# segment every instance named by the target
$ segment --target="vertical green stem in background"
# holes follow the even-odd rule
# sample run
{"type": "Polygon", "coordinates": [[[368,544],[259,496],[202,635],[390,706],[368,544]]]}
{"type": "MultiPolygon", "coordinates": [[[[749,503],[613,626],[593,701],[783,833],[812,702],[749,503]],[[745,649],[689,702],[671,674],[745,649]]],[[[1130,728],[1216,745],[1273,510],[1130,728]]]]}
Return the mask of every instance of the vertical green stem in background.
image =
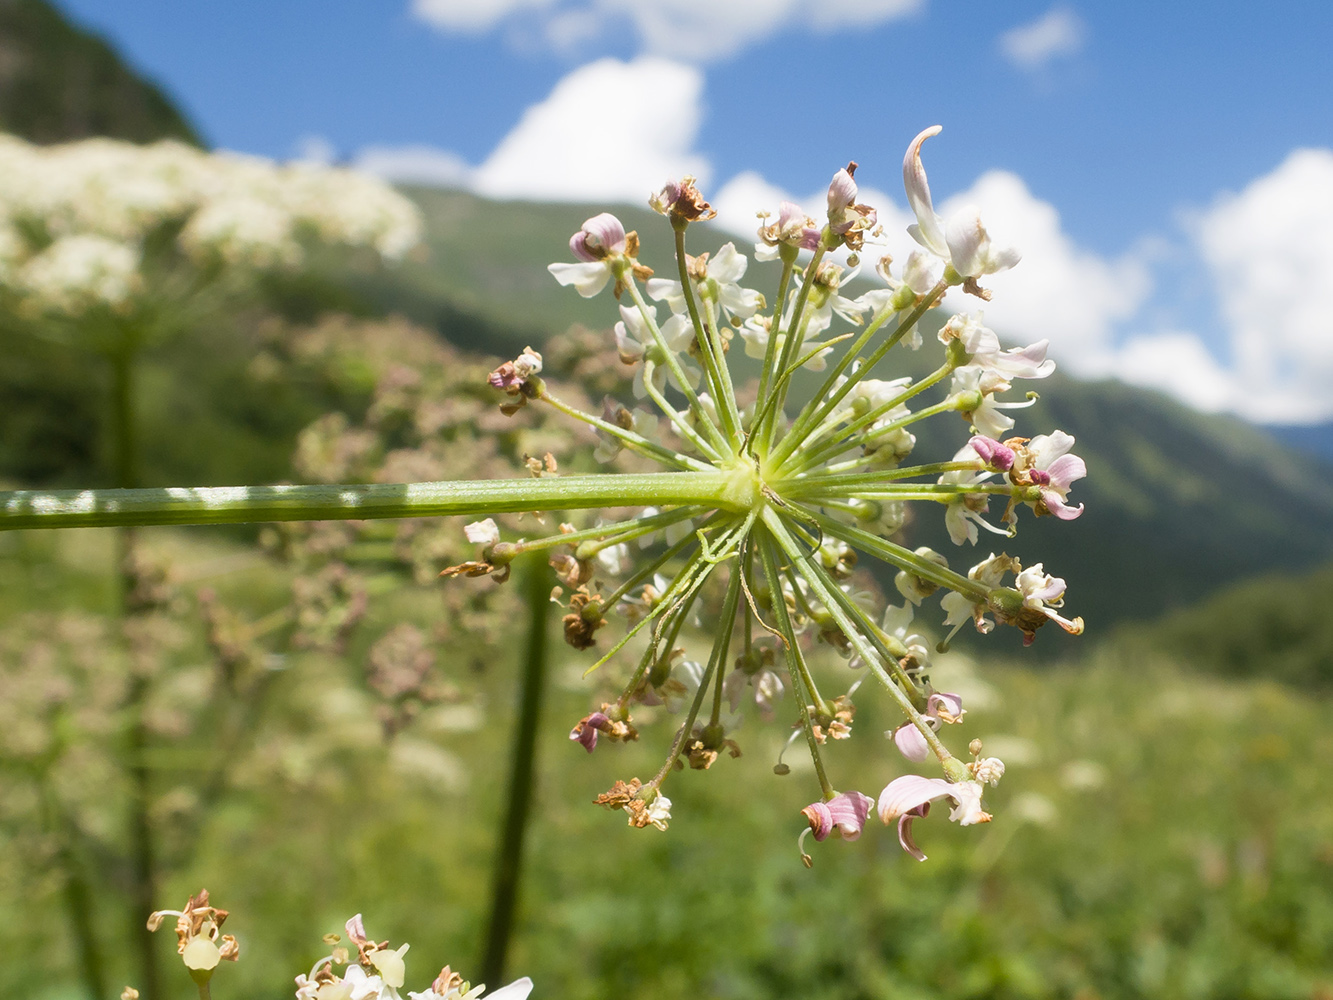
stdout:
{"type": "Polygon", "coordinates": [[[39,777],[44,826],[54,837],[56,847],[54,860],[63,875],[62,895],[78,955],[80,972],[87,1000],[101,1000],[107,996],[105,972],[95,933],[92,892],[86,874],[86,869],[74,847],[78,835],[73,823],[60,806],[47,774],[43,772],[39,777]]]}
{"type": "MultiPolygon", "coordinates": [[[[161,995],[155,944],[146,924],[146,915],[156,909],[157,861],[151,822],[151,777],[146,763],[148,736],[143,710],[150,683],[141,674],[132,681],[126,700],[127,725],[125,751],[129,782],[128,823],[131,881],[128,904],[129,934],[139,961],[139,987],[142,1000],[159,1000],[161,995]]],[[[129,489],[138,486],[138,439],[134,411],[136,348],[132,334],[127,331],[118,349],[112,355],[112,403],[111,426],[114,473],[117,487],[129,489]]],[[[115,578],[118,610],[124,623],[134,611],[130,604],[135,583],[134,562],[135,536],[133,528],[120,528],[117,533],[115,578]]]]}
{"type": "Polygon", "coordinates": [[[518,898],[523,844],[530,808],[536,744],[546,671],[549,610],[551,606],[545,558],[538,553],[525,559],[525,597],[529,611],[529,630],[524,662],[519,718],[513,741],[513,752],[506,808],[493,874],[490,917],[480,980],[496,988],[503,980],[506,955],[512,933],[518,898]]]}

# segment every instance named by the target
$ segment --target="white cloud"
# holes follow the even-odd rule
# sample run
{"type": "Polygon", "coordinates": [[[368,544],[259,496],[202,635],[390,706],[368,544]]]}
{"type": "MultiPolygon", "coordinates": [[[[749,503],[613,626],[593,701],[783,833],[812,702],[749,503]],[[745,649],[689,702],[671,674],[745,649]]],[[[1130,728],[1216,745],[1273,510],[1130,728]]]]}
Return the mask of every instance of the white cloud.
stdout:
{"type": "Polygon", "coordinates": [[[515,127],[472,175],[472,187],[484,196],[538,199],[642,202],[669,178],[692,174],[707,182],[709,161],[691,151],[702,115],[703,76],[697,69],[659,58],[643,57],[627,63],[608,58],[583,66],[561,80],[546,99],[528,109],[515,127]]]}
{"type": "Polygon", "coordinates": [[[409,183],[449,187],[466,186],[471,174],[471,168],[462,158],[450,152],[426,145],[409,145],[405,146],[368,146],[359,151],[353,161],[355,167],[396,182],[409,183]]]}
{"type": "MultiPolygon", "coordinates": [[[[989,304],[952,290],[946,308],[984,311],[986,322],[1012,344],[1049,339],[1053,358],[1076,374],[1117,377],[1170,392],[1202,410],[1228,410],[1261,422],[1301,423],[1333,418],[1333,170],[1333,150],[1297,150],[1272,172],[1195,215],[1189,249],[1213,275],[1223,330],[1215,337],[1142,318],[1153,284],[1154,253],[1147,239],[1120,257],[1108,258],[1078,245],[1063,228],[1057,208],[1033,194],[1015,173],[989,170],[966,190],[938,203],[946,217],[965,203],[977,204],[996,244],[1018,246],[1024,257],[1017,267],[982,281],[996,294],[989,304]]],[[[711,193],[707,185],[710,163],[694,146],[703,110],[703,76],[699,69],[657,57],[642,57],[628,63],[606,58],[574,70],[524,116],[481,165],[473,168],[452,153],[428,147],[370,147],[359,152],[355,165],[393,179],[460,186],[489,197],[641,204],[665,179],[695,173],[719,213],[718,224],[746,243],[754,241],[757,211],[776,212],[782,199],[796,201],[815,219],[824,213],[826,189],[795,197],[754,171],[742,172],[711,193]],[[658,109],[652,116],[613,113],[626,104],[658,109]]],[[[877,207],[884,242],[861,253],[869,264],[885,250],[901,261],[914,246],[904,229],[913,219],[898,199],[864,185],[859,199],[877,207]]],[[[1171,307],[1169,286],[1153,302],[1171,307]]],[[[318,143],[308,143],[310,154],[327,152],[318,143]]]]}
{"type": "Polygon", "coordinates": [[[506,26],[526,34],[534,31],[553,48],[561,50],[599,38],[609,38],[626,25],[634,31],[644,52],[695,62],[723,58],[765,40],[784,29],[805,28],[820,31],[870,27],[909,15],[923,8],[925,0],[412,0],[413,15],[444,32],[475,34],[506,26]]]}
{"type": "Polygon", "coordinates": [[[1170,330],[1149,335],[1136,336],[1123,343],[1108,361],[1110,372],[1127,382],[1164,391],[1203,411],[1212,412],[1236,409],[1236,376],[1220,364],[1198,335],[1190,331],[1170,330]]]}
{"type": "Polygon", "coordinates": [[[999,45],[1002,54],[1013,64],[1023,70],[1037,70],[1059,57],[1073,55],[1082,49],[1086,36],[1086,27],[1076,13],[1067,7],[1057,6],[1033,22],[1013,28],[1000,36],[999,45]]]}
{"type": "Polygon", "coordinates": [[[1333,270],[1333,150],[1307,149],[1293,151],[1279,167],[1236,194],[1222,197],[1196,221],[1197,246],[1215,278],[1220,310],[1227,326],[1233,367],[1242,377],[1237,409],[1255,419],[1278,422],[1305,422],[1333,417],[1333,270]]]}
{"type": "Polygon", "coordinates": [[[414,16],[442,30],[467,34],[478,34],[491,30],[507,18],[520,12],[529,14],[533,11],[554,6],[554,0],[411,0],[411,11],[414,16]]]}
{"type": "MultiPolygon", "coordinates": [[[[1117,324],[1131,317],[1143,303],[1151,286],[1148,270],[1134,254],[1112,261],[1077,246],[1061,226],[1059,214],[1053,205],[1034,196],[1019,176],[1005,171],[988,171],[967,190],[946,200],[940,208],[945,217],[966,203],[976,204],[995,243],[1018,246],[1024,257],[1014,269],[985,278],[982,283],[995,293],[990,304],[973,299],[971,308],[984,308],[986,322],[1009,340],[1025,343],[1048,338],[1053,358],[1076,371],[1089,374],[1104,372],[1117,324]]],[[[954,294],[950,296],[953,309],[970,308],[954,294]]]]}
{"type": "Polygon", "coordinates": [[[479,166],[471,166],[452,152],[424,145],[364,147],[354,159],[355,166],[391,180],[466,188],[489,198],[645,204],[650,193],[669,179],[692,174],[706,184],[711,169],[708,160],[692,150],[702,114],[703,76],[697,68],[654,57],[642,57],[627,63],[607,58],[582,66],[561,79],[546,98],[526,110],[514,127],[479,166]],[[621,113],[625,107],[654,108],[652,114],[621,113]]]}
{"type": "Polygon", "coordinates": [[[326,137],[314,134],[307,134],[300,137],[293,146],[294,157],[299,161],[324,165],[333,164],[337,158],[337,151],[334,146],[326,137]]]}

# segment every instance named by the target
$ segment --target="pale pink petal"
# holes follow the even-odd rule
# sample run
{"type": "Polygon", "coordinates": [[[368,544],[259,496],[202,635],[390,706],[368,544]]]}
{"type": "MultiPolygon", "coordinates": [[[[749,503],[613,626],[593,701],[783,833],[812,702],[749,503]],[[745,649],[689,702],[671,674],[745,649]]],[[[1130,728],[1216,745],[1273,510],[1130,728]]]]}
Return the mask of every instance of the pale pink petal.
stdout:
{"type": "Polygon", "coordinates": [[[926,861],[927,857],[916,845],[911,834],[911,826],[914,818],[925,817],[929,811],[929,803],[924,803],[901,816],[898,822],[898,836],[901,846],[905,852],[920,862],[926,861]]]}
{"type": "Polygon", "coordinates": [[[926,761],[930,754],[930,749],[923,735],[914,723],[908,722],[897,727],[893,732],[893,739],[898,750],[906,759],[918,763],[926,761]]]}
{"type": "Polygon", "coordinates": [[[956,803],[948,818],[964,826],[990,822],[992,817],[981,809],[981,800],[983,792],[983,785],[976,781],[966,781],[953,784],[951,796],[956,803]]]}
{"type": "Polygon", "coordinates": [[[938,778],[927,778],[917,775],[905,775],[891,781],[882,791],[878,801],[878,812],[881,819],[886,825],[922,805],[941,798],[954,796],[954,785],[946,780],[938,778]]]}
{"type": "Polygon", "coordinates": [[[1056,459],[1046,467],[1050,483],[1056,489],[1067,490],[1072,483],[1087,476],[1087,469],[1084,460],[1075,455],[1065,454],[1056,459]]]}
{"type": "Polygon", "coordinates": [[[745,274],[748,264],[747,258],[736,250],[734,244],[729,242],[721,247],[708,263],[708,277],[713,278],[721,284],[738,282],[745,274]]]}
{"type": "Polygon", "coordinates": [[[611,252],[623,252],[626,244],[626,232],[620,220],[610,213],[601,213],[584,222],[580,231],[572,236],[570,242],[571,252],[582,261],[589,262],[602,260],[611,252]]]}
{"type": "Polygon", "coordinates": [[[834,175],[827,193],[827,205],[830,216],[836,215],[854,203],[858,193],[858,188],[851,173],[844,167],[834,175]]]}
{"type": "Polygon", "coordinates": [[[974,452],[989,466],[1000,471],[1007,471],[1012,467],[1015,457],[1014,451],[995,439],[976,434],[969,440],[969,444],[974,452]]]}
{"type": "Polygon", "coordinates": [[[816,802],[804,808],[802,812],[808,819],[811,831],[816,841],[821,842],[825,840],[832,831],[834,824],[833,816],[828,804],[824,802],[816,802]]]}
{"type": "Polygon", "coordinates": [[[927,713],[950,722],[960,718],[964,713],[961,694],[947,692],[934,692],[929,697],[927,703],[927,713]]]}
{"type": "Polygon", "coordinates": [[[1069,506],[1056,490],[1044,489],[1041,492],[1043,502],[1051,514],[1062,520],[1072,520],[1078,518],[1084,510],[1085,505],[1081,504],[1077,507],[1069,506]]]}
{"type": "Polygon", "coordinates": [[[943,271],[943,262],[933,255],[915,249],[909,256],[903,271],[903,281],[916,295],[922,295],[929,291],[941,278],[943,271]]]}
{"type": "Polygon", "coordinates": [[[875,800],[857,791],[840,793],[827,803],[832,821],[846,841],[854,841],[860,836],[870,809],[875,805],[875,800]]]}
{"type": "Polygon", "coordinates": [[[492,993],[486,994],[486,1000],[526,1000],[535,986],[529,977],[522,977],[492,993]]]}
{"type": "Polygon", "coordinates": [[[949,252],[941,219],[935,214],[924,166],[920,157],[920,149],[925,140],[941,132],[943,127],[936,125],[928,128],[919,133],[908,147],[903,163],[904,186],[909,204],[917,220],[916,224],[909,227],[909,232],[917,242],[941,258],[948,258],[949,252]]]}
{"type": "Polygon", "coordinates": [[[977,276],[983,272],[984,254],[989,245],[989,237],[980,217],[979,210],[976,205],[969,205],[950,215],[946,230],[946,241],[954,269],[963,277],[977,276]]]}

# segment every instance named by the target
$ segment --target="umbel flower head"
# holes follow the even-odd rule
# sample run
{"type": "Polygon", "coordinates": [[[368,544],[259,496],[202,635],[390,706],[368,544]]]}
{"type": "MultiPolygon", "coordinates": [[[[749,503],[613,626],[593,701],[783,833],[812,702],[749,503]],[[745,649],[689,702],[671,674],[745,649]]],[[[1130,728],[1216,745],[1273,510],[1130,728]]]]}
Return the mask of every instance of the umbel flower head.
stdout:
{"type": "MultiPolygon", "coordinates": [[[[405,956],[410,947],[405,943],[393,949],[388,942],[377,942],[367,937],[361,914],[357,914],[346,922],[345,929],[349,942],[356,950],[341,944],[341,936],[337,934],[326,935],[325,943],[333,946],[330,954],[318,959],[309,972],[298,975],[295,980],[297,1000],[402,1000],[400,992],[407,979],[405,956]]],[[[473,986],[446,965],[425,990],[408,992],[408,1000],[479,1000],[487,988],[482,984],[473,986]]],[[[526,1000],[533,987],[532,980],[524,977],[486,996],[488,1000],[526,1000]]]]}
{"type": "Polygon", "coordinates": [[[852,298],[833,251],[875,252],[877,210],[859,202],[854,163],[836,171],[829,186],[826,218],[816,221],[788,202],[761,216],[754,256],[772,270],[760,275],[732,242],[711,255],[686,252],[687,230],[713,213],[692,179],[667,183],[650,201],[670,222],[677,274],[654,277],[638,260],[640,240],[608,212],[589,218],[569,242],[574,261],[550,264],[551,275],[589,299],[612,287],[615,349],[633,380],[633,398],[606,398],[599,416],[555,396],[532,349],[490,375],[507,415],[526,405],[547,405],[596,430],[601,461],[649,460],[664,471],[569,478],[571,507],[596,505],[632,513],[582,529],[567,523],[549,537],[506,539],[490,519],[467,526],[478,557],[446,573],[502,577],[523,552],[546,552],[560,575],[566,640],[579,649],[599,647],[610,619],[621,613],[629,625],[589,670],[625,652],[630,659],[619,695],[577,721],[569,738],[586,751],[639,736],[631,720],[636,705],[662,706],[681,716],[663,766],[652,778],[620,780],[596,802],[625,813],[631,826],[666,829],[671,812],[663,784],[676,768],[708,769],[724,752],[741,753],[733,734],[742,710],[780,721],[813,755],[820,797],[804,810],[808,836],[855,840],[872,808],[870,795],[836,789],[821,758],[827,747],[853,736],[856,688],[869,677],[904,715],[892,741],[913,763],[938,762],[940,777],[901,776],[878,798],[881,819],[898,822],[903,847],[916,855],[909,824],[945,797],[962,823],[984,822],[980,788],[1003,772],[999,761],[962,763],[941,740],[942,729],[963,715],[959,696],[932,688],[925,640],[907,631],[914,610],[939,597],[941,617],[955,632],[970,621],[980,633],[1011,625],[1029,642],[1049,623],[1078,634],[1083,621],[1060,614],[1066,582],[1004,554],[953,566],[946,555],[894,540],[910,516],[939,518],[964,552],[985,532],[1009,536],[1019,528],[1021,509],[1067,522],[1083,512],[1069,495],[1086,470],[1070,436],[1056,429],[1030,438],[1010,435],[1020,403],[1005,401],[1015,382],[1050,375],[1045,342],[1006,350],[979,312],[962,307],[939,328],[940,365],[923,378],[893,372],[890,354],[920,347],[919,320],[962,294],[989,299],[977,280],[1018,263],[1019,252],[995,243],[974,208],[944,219],[936,215],[920,153],[934,126],[912,140],[903,163],[907,197],[917,217],[910,233],[921,246],[899,269],[884,255],[874,269],[885,285],[852,298]],[[905,604],[882,609],[853,583],[867,556],[891,565],[905,604]],[[916,423],[951,420],[957,441],[944,455],[916,456],[916,423]],[[818,684],[807,655],[818,641],[846,659],[850,684],[818,684]],[[711,651],[693,657],[679,644],[684,624],[705,607],[715,622],[711,651]],[[727,361],[737,331],[760,366],[757,384],[740,392],[727,361]],[[822,374],[822,384],[789,407],[794,375],[804,369],[822,374]],[[758,276],[771,294],[746,286],[758,276]]]}

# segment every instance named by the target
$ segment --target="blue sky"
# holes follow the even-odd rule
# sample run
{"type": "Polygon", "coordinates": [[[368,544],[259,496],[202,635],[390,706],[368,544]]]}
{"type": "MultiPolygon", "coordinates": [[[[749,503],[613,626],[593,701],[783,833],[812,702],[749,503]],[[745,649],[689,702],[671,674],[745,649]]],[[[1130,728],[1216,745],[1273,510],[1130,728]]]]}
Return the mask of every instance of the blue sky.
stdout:
{"type": "Polygon", "coordinates": [[[58,0],[68,15],[108,36],[135,64],[169,88],[215,145],[280,158],[320,150],[392,173],[424,174],[500,196],[637,198],[653,170],[695,168],[733,201],[760,190],[811,199],[847,158],[863,164],[857,178],[903,211],[899,169],[906,142],[926,124],[946,126],[924,151],[937,201],[957,191],[980,203],[997,239],[1001,220],[1021,235],[1026,258],[986,312],[998,330],[1050,337],[1054,355],[1085,374],[1111,374],[1172,389],[1198,405],[1286,423],[1333,418],[1333,329],[1322,320],[1333,272],[1333,74],[1328,70],[1333,4],[1214,3],[1207,8],[1129,1],[1114,4],[921,0],[399,0],[337,5],[300,0],[181,4],[178,0],[58,0]],[[752,171],[749,185],[727,183],[752,171]]]}

